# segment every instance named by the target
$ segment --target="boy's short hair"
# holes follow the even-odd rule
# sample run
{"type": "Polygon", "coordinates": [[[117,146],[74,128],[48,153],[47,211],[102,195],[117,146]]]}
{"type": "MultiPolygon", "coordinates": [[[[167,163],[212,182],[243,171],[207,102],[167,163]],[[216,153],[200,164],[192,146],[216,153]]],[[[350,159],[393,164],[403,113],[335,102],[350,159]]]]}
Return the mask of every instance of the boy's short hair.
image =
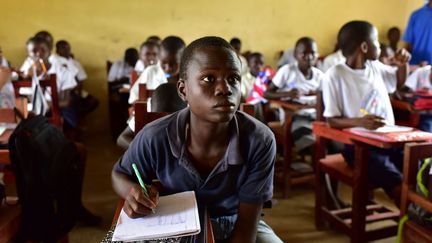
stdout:
{"type": "Polygon", "coordinates": [[[35,37],[31,37],[26,41],[26,45],[28,45],[30,43],[34,43],[35,41],[35,37]]]}
{"type": "Polygon", "coordinates": [[[241,40],[239,38],[235,37],[230,40],[230,45],[241,45],[241,40]]]}
{"type": "MultiPolygon", "coordinates": [[[[211,47],[215,47],[222,48],[235,52],[234,48],[224,39],[220,37],[214,36],[206,36],[208,37],[203,37],[193,41],[184,49],[183,54],[181,58],[180,65],[180,69],[179,73],[180,79],[186,80],[187,78],[187,68],[190,62],[195,51],[205,48],[211,47]]],[[[236,53],[237,59],[238,57],[236,53]]]]}
{"type": "Polygon", "coordinates": [[[62,46],[69,45],[69,43],[65,40],[60,40],[56,42],[56,49],[58,49],[62,46]]]}
{"type": "Polygon", "coordinates": [[[47,40],[44,38],[35,36],[35,37],[32,38],[34,44],[43,44],[47,46],[49,49],[49,44],[47,40]]]}
{"type": "Polygon", "coordinates": [[[370,39],[370,35],[374,27],[373,25],[366,21],[352,21],[345,24],[340,30],[338,34],[338,42],[339,46],[342,51],[343,55],[346,56],[353,54],[362,42],[368,41],[370,39]]]}
{"type": "Polygon", "coordinates": [[[248,55],[248,59],[247,59],[249,63],[252,59],[253,58],[263,58],[263,57],[262,53],[258,52],[254,52],[248,55]]]}
{"type": "Polygon", "coordinates": [[[394,26],[395,27],[391,27],[388,31],[388,34],[394,31],[400,32],[400,29],[398,27],[394,26]]]}
{"type": "Polygon", "coordinates": [[[181,99],[178,94],[176,84],[172,83],[165,83],[158,86],[153,93],[151,100],[151,112],[175,112],[184,108],[187,106],[186,102],[181,99]]]}
{"type": "Polygon", "coordinates": [[[50,37],[52,40],[53,38],[53,37],[51,33],[45,30],[42,30],[38,32],[35,34],[35,37],[39,37],[43,38],[50,37]]]}
{"type": "Polygon", "coordinates": [[[156,43],[158,42],[150,41],[146,40],[148,41],[143,42],[140,46],[140,50],[141,50],[145,47],[156,47],[158,49],[161,47],[156,43]]]}
{"type": "Polygon", "coordinates": [[[308,37],[303,37],[299,39],[298,39],[295,45],[295,49],[300,45],[302,44],[303,45],[315,43],[315,42],[312,38],[308,37]]]}
{"type": "Polygon", "coordinates": [[[162,49],[163,49],[169,53],[174,54],[178,53],[178,52],[183,50],[185,47],[185,43],[180,37],[176,36],[168,36],[162,40],[161,45],[162,49]]]}

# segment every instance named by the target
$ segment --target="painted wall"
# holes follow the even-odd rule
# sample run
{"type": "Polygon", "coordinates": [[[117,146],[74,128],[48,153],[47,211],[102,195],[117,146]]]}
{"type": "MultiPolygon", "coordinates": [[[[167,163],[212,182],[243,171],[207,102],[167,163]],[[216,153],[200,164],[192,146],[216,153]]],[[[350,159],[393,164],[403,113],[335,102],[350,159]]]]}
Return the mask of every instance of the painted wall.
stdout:
{"type": "MultiPolygon", "coordinates": [[[[396,25],[404,30],[410,13],[424,4],[424,0],[364,0],[360,1],[346,0],[271,0],[265,1],[243,0],[159,0],[155,1],[143,0],[75,0],[71,1],[57,0],[2,0],[2,10],[0,25],[0,41],[4,54],[14,66],[19,66],[26,56],[24,45],[27,39],[37,31],[43,29],[49,30],[54,36],[55,40],[66,39],[71,43],[73,52],[85,67],[89,75],[89,80],[84,86],[102,100],[101,104],[106,104],[106,73],[105,66],[106,60],[115,60],[121,58],[125,49],[131,46],[137,47],[147,36],[155,34],[162,37],[172,34],[181,36],[187,43],[203,35],[218,35],[228,39],[236,35],[243,40],[243,49],[263,52],[268,64],[275,65],[275,52],[292,46],[299,37],[308,35],[316,40],[321,53],[326,54],[332,51],[338,29],[347,21],[355,19],[364,19],[376,24],[383,38],[388,28],[396,25]]],[[[97,123],[104,123],[106,109],[103,105],[93,120],[97,123]]]]}

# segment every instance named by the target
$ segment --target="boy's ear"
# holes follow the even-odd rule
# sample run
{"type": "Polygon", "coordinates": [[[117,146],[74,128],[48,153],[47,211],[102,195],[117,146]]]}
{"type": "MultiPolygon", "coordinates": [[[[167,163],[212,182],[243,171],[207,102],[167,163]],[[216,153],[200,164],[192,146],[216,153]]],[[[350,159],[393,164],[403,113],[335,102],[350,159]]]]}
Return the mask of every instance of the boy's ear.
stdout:
{"type": "Polygon", "coordinates": [[[360,45],[360,49],[362,53],[367,53],[368,51],[368,46],[367,42],[363,41],[360,45]]]}
{"type": "Polygon", "coordinates": [[[182,79],[180,79],[177,83],[177,89],[179,97],[184,101],[187,102],[186,87],[185,81],[182,79]]]}

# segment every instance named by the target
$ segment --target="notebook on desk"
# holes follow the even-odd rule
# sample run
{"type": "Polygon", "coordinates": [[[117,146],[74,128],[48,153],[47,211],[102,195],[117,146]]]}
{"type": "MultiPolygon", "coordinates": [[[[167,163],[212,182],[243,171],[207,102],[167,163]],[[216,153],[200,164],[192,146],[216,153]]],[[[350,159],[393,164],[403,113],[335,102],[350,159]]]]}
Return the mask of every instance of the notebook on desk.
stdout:
{"type": "Polygon", "coordinates": [[[201,231],[197,203],[195,198],[195,194],[193,191],[189,191],[161,197],[160,196],[158,205],[155,214],[149,215],[145,217],[134,219],[129,218],[123,210],[120,214],[116,226],[112,239],[114,241],[122,241],[126,242],[133,241],[149,240],[172,237],[178,237],[198,234],[201,231]]]}
{"type": "Polygon", "coordinates": [[[378,130],[370,130],[363,128],[358,127],[343,129],[346,131],[362,136],[386,142],[400,142],[421,141],[428,141],[432,140],[432,133],[422,131],[418,130],[414,130],[414,128],[401,126],[385,126],[378,130]]]}

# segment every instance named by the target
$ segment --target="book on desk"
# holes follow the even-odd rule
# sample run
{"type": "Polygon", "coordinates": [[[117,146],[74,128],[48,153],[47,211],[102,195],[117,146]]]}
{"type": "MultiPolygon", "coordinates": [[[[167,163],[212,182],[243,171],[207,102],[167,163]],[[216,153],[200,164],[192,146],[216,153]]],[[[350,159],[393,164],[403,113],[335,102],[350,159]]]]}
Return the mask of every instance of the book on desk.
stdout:
{"type": "Polygon", "coordinates": [[[401,126],[397,126],[393,125],[393,126],[386,125],[375,130],[369,130],[364,128],[358,127],[343,129],[346,131],[362,136],[374,139],[385,142],[396,142],[417,141],[425,141],[432,140],[432,133],[417,130],[411,127],[401,126]]]}
{"type": "Polygon", "coordinates": [[[122,241],[126,242],[135,241],[148,241],[160,239],[177,238],[199,234],[201,230],[197,203],[195,197],[195,193],[191,191],[164,196],[159,198],[159,202],[155,214],[145,216],[145,217],[133,219],[129,218],[123,210],[120,214],[112,238],[113,241],[122,241]]]}

